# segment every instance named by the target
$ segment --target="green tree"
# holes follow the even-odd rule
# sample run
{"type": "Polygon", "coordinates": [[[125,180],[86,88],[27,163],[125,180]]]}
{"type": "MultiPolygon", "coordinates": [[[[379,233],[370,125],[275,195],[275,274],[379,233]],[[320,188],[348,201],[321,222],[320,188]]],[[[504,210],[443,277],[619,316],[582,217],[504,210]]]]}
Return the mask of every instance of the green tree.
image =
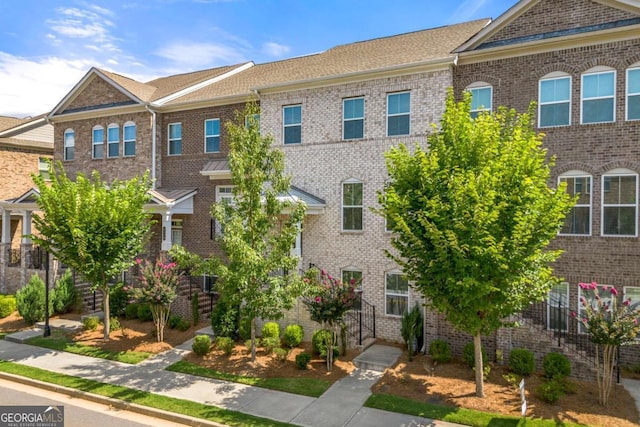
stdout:
{"type": "Polygon", "coordinates": [[[47,183],[38,175],[32,175],[40,193],[37,202],[42,214],[33,218],[34,226],[42,234],[30,236],[33,240],[58,259],[76,271],[91,285],[91,289],[101,291],[104,299],[105,320],[104,339],[109,340],[110,317],[109,302],[109,281],[134,264],[136,255],[141,252],[150,227],[150,216],[142,210],[149,199],[148,192],[151,186],[148,174],[128,181],[115,180],[109,185],[102,181],[98,172],[94,171],[90,179],[79,173],[75,181],[71,180],[59,162],[51,166],[51,183],[47,183]]]}
{"type": "Polygon", "coordinates": [[[292,308],[297,297],[303,293],[304,285],[297,272],[298,259],[290,253],[306,210],[304,203],[280,197],[290,189],[290,178],[284,175],[284,156],[281,150],[272,148],[273,137],[260,135],[257,105],[250,103],[244,111],[238,113],[236,123],[226,123],[230,144],[229,163],[232,175],[234,202],[230,203],[217,203],[212,206],[212,214],[223,227],[222,246],[228,261],[226,266],[220,266],[217,286],[225,299],[232,305],[241,306],[243,314],[251,319],[251,360],[255,360],[256,318],[277,320],[283,316],[283,310],[292,308]]]}
{"type": "Polygon", "coordinates": [[[392,245],[395,250],[386,254],[401,266],[418,291],[426,297],[430,306],[442,313],[454,327],[473,335],[475,354],[476,395],[484,397],[481,336],[492,332],[505,325],[505,319],[546,296],[555,281],[550,264],[560,255],[560,251],[546,249],[556,235],[573,203],[562,185],[555,190],[548,186],[553,159],[546,161],[546,150],[541,147],[543,135],[534,133],[532,122],[533,104],[528,113],[520,114],[502,107],[492,114],[482,114],[475,119],[470,116],[470,95],[466,94],[463,101],[456,102],[450,89],[440,129],[435,129],[428,139],[428,152],[417,145],[413,154],[403,144],[385,154],[390,180],[384,191],[379,193],[380,211],[393,231],[392,245]]]}

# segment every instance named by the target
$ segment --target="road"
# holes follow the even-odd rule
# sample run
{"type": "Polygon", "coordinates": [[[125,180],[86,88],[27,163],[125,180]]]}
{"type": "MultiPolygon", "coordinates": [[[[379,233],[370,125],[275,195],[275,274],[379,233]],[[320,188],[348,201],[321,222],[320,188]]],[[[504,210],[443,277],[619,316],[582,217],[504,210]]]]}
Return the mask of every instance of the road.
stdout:
{"type": "Polygon", "coordinates": [[[184,425],[127,411],[118,410],[106,405],[71,397],[66,395],[0,379],[0,405],[4,406],[11,405],[64,405],[64,427],[84,427],[89,426],[100,427],[104,426],[133,427],[153,426],[158,427],[176,427],[184,425]]]}

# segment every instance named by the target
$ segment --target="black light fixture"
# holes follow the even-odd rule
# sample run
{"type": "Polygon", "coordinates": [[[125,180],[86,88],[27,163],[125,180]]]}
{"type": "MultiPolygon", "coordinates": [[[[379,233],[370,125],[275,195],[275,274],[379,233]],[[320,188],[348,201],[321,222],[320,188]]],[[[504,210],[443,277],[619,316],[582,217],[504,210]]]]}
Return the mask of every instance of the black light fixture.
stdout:
{"type": "Polygon", "coordinates": [[[45,250],[45,325],[44,330],[43,337],[48,337],[51,335],[51,331],[49,323],[49,314],[50,316],[49,309],[49,252],[45,250]]]}

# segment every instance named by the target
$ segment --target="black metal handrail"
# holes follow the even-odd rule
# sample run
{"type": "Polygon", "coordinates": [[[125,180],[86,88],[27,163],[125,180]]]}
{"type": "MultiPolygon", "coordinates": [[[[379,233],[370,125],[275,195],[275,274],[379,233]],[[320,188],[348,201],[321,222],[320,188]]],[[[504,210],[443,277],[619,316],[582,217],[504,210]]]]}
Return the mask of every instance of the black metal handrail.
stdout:
{"type": "Polygon", "coordinates": [[[345,313],[344,319],[346,327],[347,334],[357,339],[358,345],[362,345],[363,341],[368,338],[376,338],[376,325],[375,306],[364,299],[361,292],[357,292],[357,299],[353,309],[345,313]]]}

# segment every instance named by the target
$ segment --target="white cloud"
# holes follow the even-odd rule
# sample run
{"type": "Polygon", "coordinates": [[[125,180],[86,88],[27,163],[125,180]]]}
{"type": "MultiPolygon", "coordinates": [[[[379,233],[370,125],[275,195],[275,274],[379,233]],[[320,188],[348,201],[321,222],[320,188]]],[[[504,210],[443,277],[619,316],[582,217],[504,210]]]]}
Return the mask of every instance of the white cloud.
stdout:
{"type": "Polygon", "coordinates": [[[278,58],[285,56],[290,50],[290,46],[283,45],[273,42],[266,42],[262,48],[262,52],[267,55],[278,58]]]}
{"type": "Polygon", "coordinates": [[[245,61],[244,56],[239,50],[229,46],[213,43],[203,43],[181,41],[168,44],[155,52],[155,54],[177,64],[183,71],[188,71],[200,68],[233,64],[245,61]]]}
{"type": "Polygon", "coordinates": [[[449,18],[447,22],[464,22],[474,18],[479,10],[483,9],[484,7],[490,0],[466,0],[458,6],[449,18]]]}

